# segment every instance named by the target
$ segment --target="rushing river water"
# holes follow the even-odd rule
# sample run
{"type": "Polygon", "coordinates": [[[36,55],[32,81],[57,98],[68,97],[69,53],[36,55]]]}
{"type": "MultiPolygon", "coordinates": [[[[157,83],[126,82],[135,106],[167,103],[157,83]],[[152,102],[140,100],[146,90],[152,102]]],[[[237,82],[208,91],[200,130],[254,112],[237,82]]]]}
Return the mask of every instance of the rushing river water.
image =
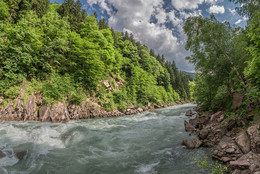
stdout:
{"type": "Polygon", "coordinates": [[[188,104],[184,104],[162,109],[155,110],[155,112],[147,112],[140,114],[114,118],[107,118],[73,121],[65,124],[61,123],[19,122],[4,122],[0,123],[0,150],[7,152],[27,151],[26,156],[20,161],[12,154],[0,159],[0,173],[15,174],[98,174],[140,174],[151,174],[155,173],[162,174],[193,174],[201,173],[194,163],[194,157],[198,158],[203,156],[207,153],[203,148],[192,150],[187,149],[181,145],[182,140],[190,136],[184,129],[185,111],[194,107],[196,105],[188,104]]]}

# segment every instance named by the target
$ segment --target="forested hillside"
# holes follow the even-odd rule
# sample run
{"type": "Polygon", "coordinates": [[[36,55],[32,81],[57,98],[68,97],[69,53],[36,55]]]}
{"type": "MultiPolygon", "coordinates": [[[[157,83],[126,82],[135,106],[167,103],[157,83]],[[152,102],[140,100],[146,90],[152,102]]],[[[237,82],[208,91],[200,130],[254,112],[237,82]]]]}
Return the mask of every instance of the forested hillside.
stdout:
{"type": "Polygon", "coordinates": [[[193,53],[190,57],[186,58],[196,65],[196,69],[198,73],[192,86],[192,95],[195,100],[203,110],[210,110],[214,111],[221,110],[231,111],[232,100],[235,94],[242,94],[243,104],[238,112],[240,116],[244,115],[254,107],[258,107],[259,111],[260,85],[260,10],[259,1],[235,0],[231,0],[234,2],[240,4],[240,8],[237,9],[238,13],[249,18],[248,23],[245,29],[237,27],[237,28],[232,27],[228,22],[219,22],[213,15],[209,18],[197,17],[192,17],[188,18],[184,26],[184,30],[188,38],[185,48],[193,53]]]}
{"type": "Polygon", "coordinates": [[[163,55],[158,55],[144,45],[134,40],[133,34],[117,32],[109,28],[104,18],[97,22],[96,15],[88,14],[82,9],[79,1],[67,0],[62,4],[50,4],[48,0],[0,0],[0,96],[5,104],[20,94],[20,89],[24,87],[26,90],[25,95],[29,95],[35,92],[42,93],[44,101],[43,104],[50,103],[57,101],[64,101],[79,104],[87,98],[92,98],[103,107],[108,110],[119,109],[119,110],[126,109],[129,104],[142,107],[150,103],[154,105],[165,103],[173,103],[179,101],[190,100],[189,82],[192,78],[178,70],[174,62],[166,61],[163,55]]]}

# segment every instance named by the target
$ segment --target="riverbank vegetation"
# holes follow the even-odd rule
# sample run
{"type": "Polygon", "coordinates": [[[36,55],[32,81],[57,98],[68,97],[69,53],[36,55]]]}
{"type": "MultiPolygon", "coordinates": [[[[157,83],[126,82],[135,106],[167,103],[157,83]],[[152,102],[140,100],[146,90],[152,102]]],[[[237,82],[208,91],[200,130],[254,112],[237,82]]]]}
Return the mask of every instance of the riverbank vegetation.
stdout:
{"type": "Polygon", "coordinates": [[[195,64],[197,73],[194,83],[191,83],[191,91],[193,99],[198,103],[201,109],[205,111],[216,111],[220,110],[231,111],[232,101],[237,93],[242,94],[243,98],[243,102],[239,109],[241,113],[245,114],[260,103],[260,90],[260,36],[260,11],[259,13],[260,6],[258,1],[237,0],[232,0],[232,1],[241,5],[237,10],[239,14],[248,18],[248,22],[246,28],[233,27],[227,22],[219,22],[213,15],[209,18],[204,18],[200,16],[196,17],[189,17],[185,24],[184,30],[188,38],[186,45],[186,49],[192,52],[191,56],[186,59],[195,64]]]}
{"type": "Polygon", "coordinates": [[[34,92],[39,92],[43,95],[45,103],[53,103],[56,101],[67,101],[79,104],[88,97],[95,98],[96,102],[108,110],[117,109],[126,109],[129,104],[133,105],[144,106],[150,103],[154,105],[190,100],[189,82],[193,79],[177,69],[175,63],[166,61],[163,55],[155,54],[155,52],[139,42],[135,41],[133,34],[125,33],[121,33],[109,28],[104,18],[97,22],[96,15],[89,15],[82,9],[79,1],[67,0],[62,4],[50,4],[48,0],[0,0],[0,96],[6,101],[13,99],[20,94],[20,88],[26,87],[26,93],[29,95],[34,92]]]}

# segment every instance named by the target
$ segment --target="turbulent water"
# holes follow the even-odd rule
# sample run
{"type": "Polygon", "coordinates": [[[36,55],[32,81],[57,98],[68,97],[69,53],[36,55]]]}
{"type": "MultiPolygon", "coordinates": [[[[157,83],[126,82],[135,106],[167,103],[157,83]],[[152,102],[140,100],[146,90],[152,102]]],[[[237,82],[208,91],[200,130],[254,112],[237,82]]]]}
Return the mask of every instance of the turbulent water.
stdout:
{"type": "Polygon", "coordinates": [[[189,137],[189,134],[185,132],[183,124],[185,118],[185,111],[194,107],[196,105],[188,104],[184,104],[163,109],[159,109],[154,112],[147,112],[140,114],[114,118],[108,118],[72,121],[66,124],[62,123],[18,122],[4,122],[0,123],[0,150],[8,154],[5,158],[0,158],[0,173],[17,174],[91,174],[108,173],[115,174],[119,173],[126,174],[151,174],[155,173],[164,174],[193,174],[201,173],[194,163],[194,157],[198,158],[204,156],[206,152],[203,148],[192,150],[185,149],[181,144],[182,140],[189,137]],[[20,151],[27,151],[26,155],[22,160],[18,160],[13,154],[20,151]]]}

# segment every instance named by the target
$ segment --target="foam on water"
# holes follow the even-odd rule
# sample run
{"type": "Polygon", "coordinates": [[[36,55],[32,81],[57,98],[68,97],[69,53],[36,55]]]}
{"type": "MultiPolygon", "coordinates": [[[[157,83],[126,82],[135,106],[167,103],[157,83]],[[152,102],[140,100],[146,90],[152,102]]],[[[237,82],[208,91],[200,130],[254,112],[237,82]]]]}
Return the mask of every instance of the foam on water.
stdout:
{"type": "MultiPolygon", "coordinates": [[[[183,121],[188,118],[184,116],[185,111],[195,106],[191,104],[185,104],[162,109],[155,110],[155,112],[147,112],[139,114],[121,117],[85,120],[73,121],[66,123],[14,122],[4,122],[0,123],[0,150],[5,152],[26,150],[28,153],[24,159],[20,161],[14,156],[8,156],[0,159],[0,173],[11,173],[36,174],[55,173],[59,174],[82,173],[109,173],[113,174],[122,173],[140,173],[144,174],[149,173],[172,173],[176,172],[175,168],[178,168],[178,172],[194,171],[186,167],[190,162],[191,151],[186,149],[181,146],[181,141],[189,136],[185,131],[183,125],[183,121]]],[[[203,155],[204,151],[200,149],[199,153],[203,155]]]]}

